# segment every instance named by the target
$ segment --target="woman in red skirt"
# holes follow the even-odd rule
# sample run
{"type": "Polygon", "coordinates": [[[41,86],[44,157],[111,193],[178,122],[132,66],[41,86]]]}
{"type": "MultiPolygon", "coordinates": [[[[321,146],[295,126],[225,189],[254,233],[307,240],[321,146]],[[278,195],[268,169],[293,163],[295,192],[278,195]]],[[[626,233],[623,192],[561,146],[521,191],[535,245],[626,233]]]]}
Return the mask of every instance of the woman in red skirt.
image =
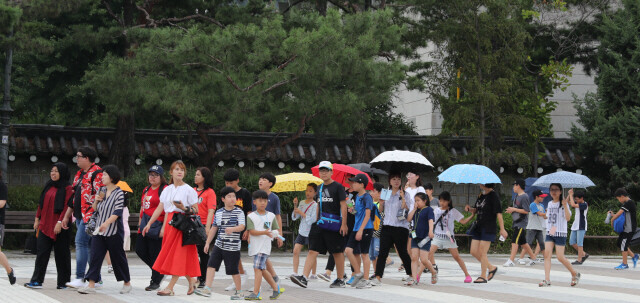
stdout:
{"type": "Polygon", "coordinates": [[[171,164],[170,172],[171,178],[168,186],[163,191],[160,197],[160,202],[156,210],[142,233],[143,237],[147,233],[150,227],[158,218],[164,209],[165,215],[163,228],[160,233],[163,235],[162,248],[153,266],[153,269],[163,275],[171,275],[172,277],[170,282],[165,289],[156,293],[161,296],[174,296],[173,289],[180,276],[185,276],[189,283],[188,295],[194,294],[196,286],[196,278],[201,275],[199,264],[198,253],[196,245],[182,245],[182,239],[183,235],[181,231],[168,224],[172,219],[173,215],[177,213],[184,213],[189,207],[192,213],[197,213],[197,192],[183,181],[186,174],[186,165],[181,161],[177,161],[171,164]]]}

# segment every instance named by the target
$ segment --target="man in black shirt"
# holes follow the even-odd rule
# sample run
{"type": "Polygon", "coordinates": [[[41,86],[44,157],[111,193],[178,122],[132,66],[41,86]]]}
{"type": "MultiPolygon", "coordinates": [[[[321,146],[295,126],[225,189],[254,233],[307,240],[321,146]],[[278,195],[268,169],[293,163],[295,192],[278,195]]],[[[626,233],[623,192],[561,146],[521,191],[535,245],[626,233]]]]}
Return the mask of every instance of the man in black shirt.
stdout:
{"type": "Polygon", "coordinates": [[[0,265],[4,267],[6,271],[11,285],[16,284],[16,278],[13,270],[10,266],[7,258],[5,254],[1,250],[3,244],[4,236],[5,211],[7,205],[7,201],[8,191],[6,184],[1,180],[1,171],[0,174],[0,265]]]}
{"type": "Polygon", "coordinates": [[[339,231],[333,231],[326,228],[324,223],[321,228],[320,222],[313,223],[309,236],[309,252],[305,261],[303,275],[295,276],[291,277],[291,281],[305,289],[307,286],[307,279],[311,271],[311,267],[315,264],[318,254],[324,254],[328,252],[334,256],[337,269],[337,279],[329,286],[332,288],[344,288],[346,285],[342,278],[344,275],[344,236],[346,236],[348,231],[347,222],[347,211],[346,196],[344,188],[341,184],[332,180],[333,168],[332,164],[327,161],[322,161],[319,165],[319,175],[324,183],[319,187],[318,196],[319,209],[318,214],[318,218],[322,218],[323,221],[334,222],[333,225],[340,224],[339,231]],[[329,220],[339,220],[331,218],[340,218],[339,222],[329,220]]]}
{"type": "Polygon", "coordinates": [[[622,205],[620,210],[612,217],[611,221],[612,227],[616,220],[621,216],[625,216],[625,222],[623,231],[619,235],[617,242],[617,244],[621,251],[622,257],[622,263],[618,266],[614,268],[617,270],[629,269],[627,262],[628,257],[632,258],[634,269],[636,266],[640,255],[633,253],[630,248],[630,243],[637,227],[637,216],[636,203],[630,199],[627,191],[623,188],[618,188],[614,194],[616,198],[622,205]]]}

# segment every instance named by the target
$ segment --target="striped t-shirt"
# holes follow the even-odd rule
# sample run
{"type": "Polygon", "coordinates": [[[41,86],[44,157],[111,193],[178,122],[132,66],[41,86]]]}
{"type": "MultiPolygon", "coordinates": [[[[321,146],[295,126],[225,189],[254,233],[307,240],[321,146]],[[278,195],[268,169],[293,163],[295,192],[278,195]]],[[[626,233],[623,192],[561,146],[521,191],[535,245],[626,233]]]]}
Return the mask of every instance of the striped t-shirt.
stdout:
{"type": "Polygon", "coordinates": [[[241,236],[242,232],[235,232],[231,234],[226,234],[225,232],[226,228],[232,228],[241,225],[245,225],[245,219],[243,210],[238,207],[234,207],[233,210],[228,210],[224,207],[217,210],[214,217],[214,223],[211,225],[218,228],[218,235],[215,244],[219,249],[230,251],[239,251],[241,247],[241,236]]]}
{"type": "Polygon", "coordinates": [[[96,229],[105,222],[113,215],[119,216],[118,218],[114,223],[110,224],[102,235],[106,237],[113,236],[117,234],[124,235],[124,228],[122,220],[122,216],[124,207],[124,192],[119,188],[115,188],[108,197],[105,197],[103,201],[98,203],[97,208],[98,216],[96,222],[96,229]]]}

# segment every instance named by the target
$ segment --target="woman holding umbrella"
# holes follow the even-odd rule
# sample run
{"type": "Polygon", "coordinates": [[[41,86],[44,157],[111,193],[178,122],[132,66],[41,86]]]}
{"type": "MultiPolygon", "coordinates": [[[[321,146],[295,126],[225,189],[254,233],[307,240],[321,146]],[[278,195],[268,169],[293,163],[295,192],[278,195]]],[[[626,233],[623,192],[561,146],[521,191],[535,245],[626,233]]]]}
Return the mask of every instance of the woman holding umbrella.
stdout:
{"type": "Polygon", "coordinates": [[[489,262],[487,254],[491,244],[496,239],[496,218],[500,228],[500,235],[505,239],[508,235],[504,227],[501,205],[499,195],[494,191],[495,183],[480,185],[482,191],[475,203],[473,207],[466,205],[465,210],[477,215],[477,219],[469,230],[469,234],[472,238],[470,252],[481,264],[481,275],[473,283],[486,283],[494,277],[498,268],[489,262]]]}

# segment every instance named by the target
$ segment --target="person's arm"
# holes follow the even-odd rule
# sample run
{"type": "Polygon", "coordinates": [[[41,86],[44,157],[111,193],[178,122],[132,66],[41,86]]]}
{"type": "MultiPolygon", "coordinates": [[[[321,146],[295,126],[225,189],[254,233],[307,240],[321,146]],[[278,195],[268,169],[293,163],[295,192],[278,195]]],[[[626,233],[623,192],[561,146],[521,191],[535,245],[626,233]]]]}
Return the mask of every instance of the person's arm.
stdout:
{"type": "Polygon", "coordinates": [[[114,203],[115,203],[115,207],[113,212],[111,216],[102,224],[101,224],[99,228],[100,232],[103,232],[113,223],[120,217],[122,217],[124,205],[124,194],[121,190],[116,197],[114,203]]]}
{"type": "Polygon", "coordinates": [[[417,207],[414,207],[413,210],[411,210],[407,216],[407,218],[413,218],[416,211],[417,211],[417,207]]]}
{"type": "Polygon", "coordinates": [[[371,209],[367,208],[366,210],[365,208],[365,215],[361,224],[355,237],[357,241],[362,241],[363,231],[367,224],[370,218],[371,214],[371,209]]]}
{"type": "MultiPolygon", "coordinates": [[[[145,227],[142,232],[142,234],[144,237],[149,230],[151,226],[158,218],[162,213],[164,209],[164,205],[163,202],[159,202],[153,214],[147,223],[145,227]]],[[[161,233],[163,233],[165,224],[163,224],[163,226],[161,230],[161,233]]],[[[166,221],[167,216],[165,214],[165,223],[166,221]]]]}
{"type": "Polygon", "coordinates": [[[68,207],[65,213],[64,212],[64,217],[62,221],[62,228],[64,229],[68,229],[68,223],[70,219],[71,214],[73,213],[73,209],[72,207],[68,207]]]}
{"type": "Polygon", "coordinates": [[[497,216],[498,221],[500,228],[500,234],[505,238],[509,237],[508,236],[508,234],[506,231],[504,227],[504,223],[502,213],[498,213],[497,216]]]}
{"type": "Polygon", "coordinates": [[[471,220],[472,220],[475,215],[475,213],[472,213],[469,217],[461,219],[459,222],[463,225],[465,225],[471,220]]]}
{"type": "Polygon", "coordinates": [[[570,221],[571,217],[571,212],[568,206],[568,200],[570,199],[564,199],[563,202],[565,217],[566,221],[570,221]]]}
{"type": "Polygon", "coordinates": [[[407,200],[406,202],[405,195],[406,195],[404,191],[399,191],[399,195],[401,200],[401,209],[409,209],[408,205],[407,204],[407,200]]]}
{"type": "Polygon", "coordinates": [[[434,221],[433,219],[429,219],[429,235],[428,233],[429,238],[433,239],[435,237],[434,232],[434,221]]]}
{"type": "Polygon", "coordinates": [[[345,199],[344,199],[340,201],[341,219],[341,223],[340,234],[345,237],[348,233],[347,220],[347,204],[345,199]]]}
{"type": "Polygon", "coordinates": [[[208,211],[205,228],[207,234],[210,232],[213,219],[214,215],[214,209],[208,209],[208,211]]]}
{"type": "Polygon", "coordinates": [[[217,226],[212,226],[212,227],[209,234],[208,235],[205,243],[204,250],[205,253],[209,253],[209,251],[210,245],[213,239],[215,234],[216,234],[218,229],[217,226]]]}
{"type": "Polygon", "coordinates": [[[610,221],[610,224],[613,228],[614,221],[619,217],[624,214],[624,210],[622,209],[621,209],[616,213],[614,214],[610,221]]]}

